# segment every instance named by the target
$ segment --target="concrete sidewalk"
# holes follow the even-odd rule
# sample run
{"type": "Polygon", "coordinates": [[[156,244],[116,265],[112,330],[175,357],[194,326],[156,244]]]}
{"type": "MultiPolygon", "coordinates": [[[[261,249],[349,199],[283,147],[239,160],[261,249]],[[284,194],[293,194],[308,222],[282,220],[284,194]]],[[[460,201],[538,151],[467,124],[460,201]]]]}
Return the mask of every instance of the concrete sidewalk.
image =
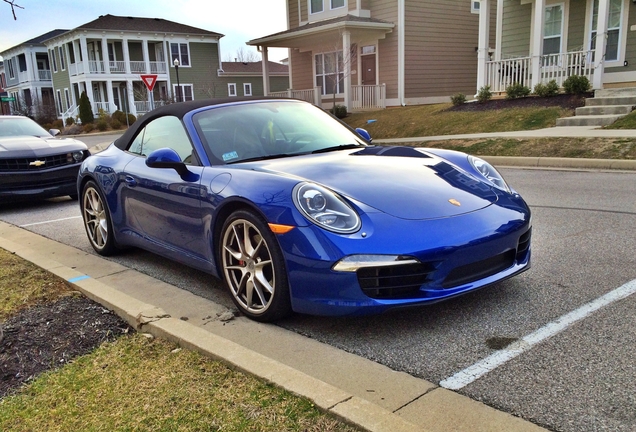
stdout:
{"type": "MultiPolygon", "coordinates": [[[[393,145],[420,143],[425,146],[427,141],[436,141],[462,139],[513,138],[521,139],[528,138],[556,138],[560,137],[579,138],[615,138],[636,139],[636,130],[626,129],[620,130],[600,129],[595,126],[571,126],[567,127],[557,127],[525,131],[468,134],[386,139],[376,139],[373,143],[384,144],[395,144],[393,145]]],[[[636,160],[568,158],[534,157],[520,157],[486,156],[484,159],[497,166],[508,166],[546,168],[590,169],[605,170],[636,170],[636,160]]]]}
{"type": "Polygon", "coordinates": [[[544,430],[536,425],[492,408],[430,382],[416,378],[275,326],[257,323],[243,317],[232,317],[232,312],[217,304],[121,265],[0,221],[0,246],[66,280],[87,296],[115,312],[140,331],[173,341],[186,348],[193,349],[311,400],[319,407],[365,430],[382,432],[419,431],[456,431],[461,432],[512,431],[527,432],[544,430]]]}

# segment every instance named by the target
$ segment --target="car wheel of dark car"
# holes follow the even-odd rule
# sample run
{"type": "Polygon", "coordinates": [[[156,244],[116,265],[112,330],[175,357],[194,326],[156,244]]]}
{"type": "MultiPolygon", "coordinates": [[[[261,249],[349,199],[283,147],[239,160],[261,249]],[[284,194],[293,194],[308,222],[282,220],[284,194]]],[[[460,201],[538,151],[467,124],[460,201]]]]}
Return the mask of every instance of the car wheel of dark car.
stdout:
{"type": "Polygon", "coordinates": [[[233,213],[225,222],[222,231],[220,248],[219,252],[224,279],[232,295],[232,299],[242,313],[255,320],[266,322],[274,321],[288,315],[291,311],[289,288],[282,253],[276,239],[266,223],[259,217],[249,211],[240,210],[233,213]]]}
{"type": "Polygon", "coordinates": [[[108,208],[102,195],[97,185],[92,181],[88,181],[85,185],[82,192],[82,198],[80,204],[85,228],[92,247],[99,254],[105,256],[111,255],[117,250],[113,235],[112,224],[108,208]]]}

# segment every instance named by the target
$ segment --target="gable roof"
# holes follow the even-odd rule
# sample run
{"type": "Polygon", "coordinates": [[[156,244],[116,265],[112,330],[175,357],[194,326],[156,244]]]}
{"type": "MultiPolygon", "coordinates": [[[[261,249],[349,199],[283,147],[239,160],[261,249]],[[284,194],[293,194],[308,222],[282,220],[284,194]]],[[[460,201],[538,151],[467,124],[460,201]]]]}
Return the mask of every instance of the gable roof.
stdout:
{"type": "MultiPolygon", "coordinates": [[[[257,75],[262,76],[262,62],[222,62],[223,75],[232,75],[236,74],[247,75],[257,75]]],[[[268,70],[271,75],[289,75],[289,67],[279,63],[268,61],[268,70]]]]}
{"type": "Polygon", "coordinates": [[[43,41],[57,36],[64,33],[69,31],[65,29],[56,29],[43,34],[28,40],[5,50],[1,52],[9,51],[23,45],[44,45],[43,41]]]}
{"type": "Polygon", "coordinates": [[[215,36],[220,38],[225,35],[218,33],[163,19],[159,18],[150,18],[126,16],[117,16],[108,14],[99,16],[97,19],[77,27],[77,29],[90,30],[109,30],[132,31],[191,34],[215,36]]]}
{"type": "Polygon", "coordinates": [[[255,46],[262,45],[277,46],[286,47],[290,46],[289,41],[312,35],[316,35],[331,30],[340,30],[345,29],[350,30],[359,29],[378,30],[382,32],[391,32],[396,24],[382,20],[351,15],[345,15],[334,18],[311,23],[248,41],[247,45],[255,46]]]}

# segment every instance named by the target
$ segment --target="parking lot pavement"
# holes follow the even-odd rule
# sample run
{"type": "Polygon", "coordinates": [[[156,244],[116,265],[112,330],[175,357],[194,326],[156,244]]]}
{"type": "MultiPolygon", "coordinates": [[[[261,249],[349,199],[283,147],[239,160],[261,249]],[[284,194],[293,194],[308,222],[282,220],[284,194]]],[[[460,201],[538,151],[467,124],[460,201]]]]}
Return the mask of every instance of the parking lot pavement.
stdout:
{"type": "Polygon", "coordinates": [[[0,246],[63,278],[92,299],[113,310],[138,330],[174,341],[189,349],[194,349],[312,400],[317,406],[369,431],[528,431],[544,430],[534,424],[495,409],[424,380],[388,368],[379,364],[275,326],[257,323],[242,317],[236,317],[225,307],[123,266],[0,221],[0,246]]]}

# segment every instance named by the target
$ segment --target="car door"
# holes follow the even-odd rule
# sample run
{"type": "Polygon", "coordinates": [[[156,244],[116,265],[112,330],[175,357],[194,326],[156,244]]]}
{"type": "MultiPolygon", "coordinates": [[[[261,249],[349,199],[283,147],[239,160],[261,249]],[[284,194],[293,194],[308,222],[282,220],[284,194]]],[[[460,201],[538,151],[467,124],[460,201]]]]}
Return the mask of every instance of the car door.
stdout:
{"type": "Polygon", "coordinates": [[[173,116],[164,116],[151,121],[141,130],[129,146],[127,152],[138,156],[128,163],[123,171],[122,205],[126,210],[130,226],[146,238],[149,249],[195,266],[205,266],[204,262],[191,261],[205,261],[206,251],[209,247],[205,240],[201,203],[202,190],[200,180],[203,169],[180,120],[173,116]],[[178,153],[190,172],[195,175],[184,179],[172,168],[151,168],[146,165],[146,156],[159,148],[171,148],[178,153]]]}

